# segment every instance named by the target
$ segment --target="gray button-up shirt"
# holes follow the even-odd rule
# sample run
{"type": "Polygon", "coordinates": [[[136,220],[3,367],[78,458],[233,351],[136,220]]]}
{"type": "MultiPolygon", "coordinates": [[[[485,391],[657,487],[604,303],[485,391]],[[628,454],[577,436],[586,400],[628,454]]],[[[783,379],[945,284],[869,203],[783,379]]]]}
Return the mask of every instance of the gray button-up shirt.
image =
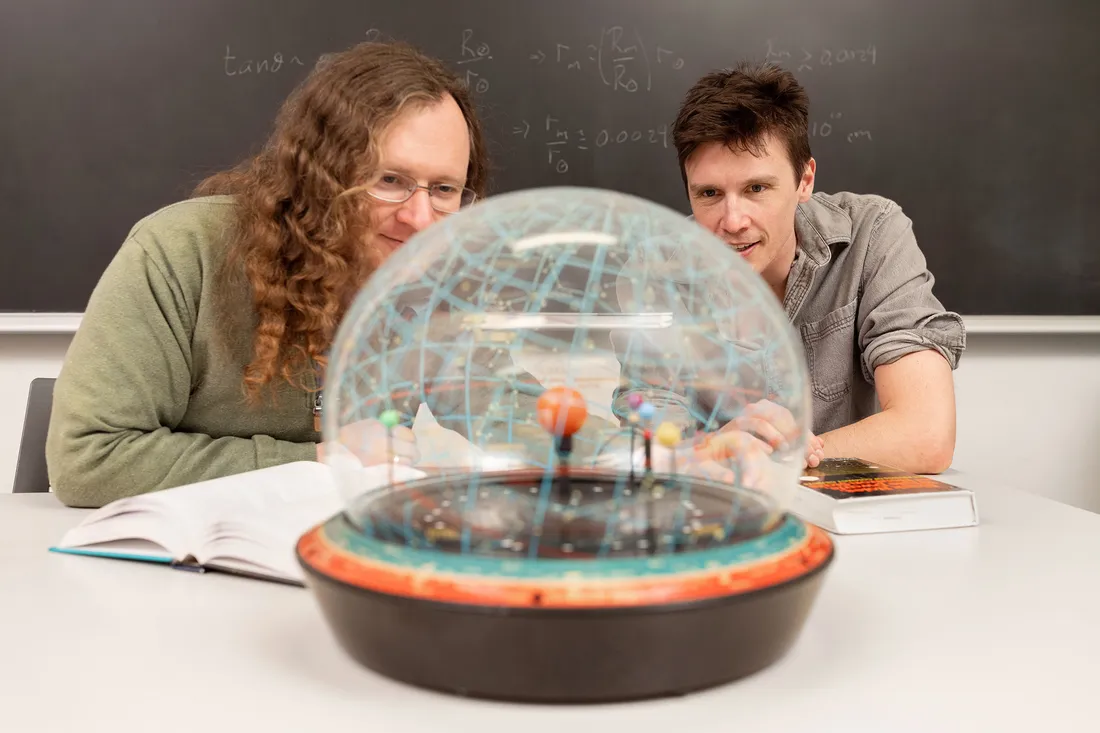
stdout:
{"type": "Polygon", "coordinates": [[[801,335],[811,379],[814,433],[821,434],[865,418],[877,410],[874,382],[875,369],[916,351],[931,349],[941,353],[954,370],[965,348],[965,331],[961,316],[945,309],[933,293],[934,280],[915,238],[911,221],[896,203],[877,195],[817,194],[797,208],[795,228],[799,252],[789,276],[784,304],[788,317],[801,335]]]}

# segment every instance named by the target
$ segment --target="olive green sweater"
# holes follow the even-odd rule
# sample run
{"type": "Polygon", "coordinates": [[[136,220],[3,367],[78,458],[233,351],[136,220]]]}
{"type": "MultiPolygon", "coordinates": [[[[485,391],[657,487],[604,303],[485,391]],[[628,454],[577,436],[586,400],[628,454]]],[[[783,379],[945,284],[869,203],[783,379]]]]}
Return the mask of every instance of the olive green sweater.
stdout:
{"type": "Polygon", "coordinates": [[[249,405],[242,392],[242,370],[250,360],[255,318],[247,282],[226,288],[219,277],[232,227],[233,203],[227,196],[180,201],[136,223],[92,294],[56,384],[46,454],[52,489],[65,504],[92,508],[122,497],[297,460],[315,459],[318,434],[313,430],[312,395],[281,382],[261,404],[249,405]]]}

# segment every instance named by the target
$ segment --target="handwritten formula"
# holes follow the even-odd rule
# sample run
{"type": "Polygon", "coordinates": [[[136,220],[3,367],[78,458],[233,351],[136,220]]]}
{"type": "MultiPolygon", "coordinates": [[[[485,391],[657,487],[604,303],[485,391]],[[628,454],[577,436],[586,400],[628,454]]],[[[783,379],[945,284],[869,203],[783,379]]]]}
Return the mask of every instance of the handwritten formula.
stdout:
{"type": "Polygon", "coordinates": [[[598,150],[609,147],[626,146],[652,146],[666,149],[671,146],[669,123],[641,127],[588,128],[572,125],[553,115],[547,115],[533,126],[527,119],[512,127],[511,134],[540,145],[546,150],[546,162],[556,173],[563,174],[569,171],[571,154],[598,150]]]}
{"type": "Polygon", "coordinates": [[[478,66],[481,72],[475,71],[474,65],[480,62],[492,60],[491,49],[487,43],[474,40],[474,29],[464,29],[461,36],[460,51],[460,57],[456,63],[461,67],[465,67],[465,78],[467,86],[476,93],[484,94],[490,90],[490,83],[484,73],[484,66],[478,66]]]}
{"type": "Polygon", "coordinates": [[[835,136],[845,140],[849,143],[864,141],[870,142],[873,138],[870,130],[847,127],[843,123],[843,114],[839,112],[830,113],[827,118],[821,121],[812,121],[808,132],[811,139],[819,138],[823,139],[835,136]]]}
{"type": "MultiPolygon", "coordinates": [[[[495,65],[501,63],[511,70],[525,60],[529,68],[542,68],[563,78],[594,79],[615,94],[646,94],[662,83],[675,84],[677,92],[693,80],[681,53],[662,44],[648,44],[637,29],[615,24],[586,39],[562,39],[549,46],[531,49],[525,58],[497,58],[489,39],[473,27],[455,31],[453,51],[444,57],[463,77],[470,90],[477,95],[487,95],[493,88],[492,78],[495,65]]],[[[668,149],[672,146],[670,117],[676,110],[654,110],[665,118],[602,126],[580,124],[557,112],[505,122],[509,134],[543,150],[547,166],[557,174],[566,174],[579,156],[591,156],[606,148],[668,149]]],[[[786,47],[776,39],[766,39],[764,60],[779,63],[797,74],[818,73],[839,67],[859,65],[876,66],[879,52],[873,42],[857,48],[839,47],[786,47]]],[[[258,76],[306,66],[303,55],[280,50],[258,55],[239,51],[227,43],[222,62],[225,77],[258,76]]],[[[843,142],[854,145],[874,142],[872,132],[835,110],[824,117],[811,120],[808,132],[812,141],[843,142]]],[[[369,41],[382,40],[385,35],[379,28],[369,28],[363,35],[369,41]]]]}
{"type": "Polygon", "coordinates": [[[859,48],[832,47],[810,48],[801,47],[791,50],[782,46],[773,39],[767,39],[764,61],[771,61],[790,69],[796,73],[811,72],[815,69],[824,69],[831,67],[860,64],[876,65],[878,56],[875,44],[871,43],[859,48]]]}
{"type": "Polygon", "coordinates": [[[286,56],[283,52],[277,51],[267,56],[255,58],[247,56],[238,56],[228,44],[223,59],[223,65],[224,75],[229,77],[253,74],[275,74],[287,67],[304,67],[304,62],[296,55],[286,56]]]}
{"type": "Polygon", "coordinates": [[[684,59],[674,51],[659,45],[647,46],[637,29],[627,29],[622,25],[602,29],[595,43],[558,42],[546,50],[539,48],[529,54],[529,60],[538,66],[547,63],[563,67],[567,71],[596,74],[602,83],[616,92],[635,93],[641,91],[652,91],[655,73],[668,69],[678,71],[684,68],[684,59]]]}

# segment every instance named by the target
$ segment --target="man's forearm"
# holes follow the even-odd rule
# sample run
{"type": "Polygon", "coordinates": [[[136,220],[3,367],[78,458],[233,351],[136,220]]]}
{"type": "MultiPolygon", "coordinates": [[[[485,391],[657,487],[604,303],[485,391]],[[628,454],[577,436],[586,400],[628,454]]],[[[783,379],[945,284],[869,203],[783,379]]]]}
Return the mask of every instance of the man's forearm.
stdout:
{"type": "Polygon", "coordinates": [[[950,467],[953,456],[954,435],[946,435],[924,422],[891,410],[884,410],[860,421],[822,435],[825,458],[853,457],[916,473],[940,473],[950,467]]]}

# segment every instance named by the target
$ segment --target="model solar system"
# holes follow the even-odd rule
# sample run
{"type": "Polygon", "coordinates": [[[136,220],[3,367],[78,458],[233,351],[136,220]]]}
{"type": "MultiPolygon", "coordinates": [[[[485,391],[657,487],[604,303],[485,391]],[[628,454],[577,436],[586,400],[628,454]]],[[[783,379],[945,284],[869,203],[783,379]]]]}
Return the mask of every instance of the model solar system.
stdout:
{"type": "Polygon", "coordinates": [[[327,623],[348,655],[381,675],[422,687],[476,697],[535,702],[608,702],[684,694],[737,680],[771,665],[795,643],[834,555],[829,537],[786,511],[804,464],[810,409],[808,378],[799,340],[768,287],[730,247],[678,213],[630,195],[578,188],[544,188],[496,196],[442,220],[409,241],[369,279],[342,322],[330,357],[322,425],[346,509],[301,537],[296,552],[327,623]],[[377,434],[358,425],[382,426],[386,445],[356,437],[377,434]],[[412,434],[415,452],[393,448],[412,434]]]}

